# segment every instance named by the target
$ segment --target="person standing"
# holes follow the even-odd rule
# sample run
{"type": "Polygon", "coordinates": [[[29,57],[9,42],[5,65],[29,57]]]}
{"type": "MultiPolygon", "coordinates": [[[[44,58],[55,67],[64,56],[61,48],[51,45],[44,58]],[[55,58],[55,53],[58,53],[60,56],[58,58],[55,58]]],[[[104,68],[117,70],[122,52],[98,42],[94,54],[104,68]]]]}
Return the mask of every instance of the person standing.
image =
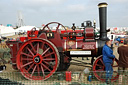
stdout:
{"type": "Polygon", "coordinates": [[[105,66],[106,76],[106,83],[108,84],[111,80],[113,72],[113,69],[111,65],[113,63],[113,59],[116,57],[113,55],[113,50],[110,48],[112,43],[111,44],[111,40],[108,39],[105,43],[105,46],[104,44],[102,52],[103,56],[103,62],[105,66]]]}
{"type": "MultiPolygon", "coordinates": [[[[125,71],[128,71],[128,39],[126,39],[128,38],[124,39],[124,45],[119,47],[118,48],[119,60],[118,65],[119,63],[119,69],[118,67],[119,72],[120,76],[119,74],[119,79],[120,83],[119,81],[120,85],[122,83],[123,74],[125,74],[125,71]]],[[[127,75],[126,79],[123,79],[123,80],[127,81],[126,83],[125,81],[126,85],[128,82],[128,75],[127,75]]]]}
{"type": "Polygon", "coordinates": [[[119,40],[115,39],[114,42],[115,40],[115,46],[118,47],[119,47],[119,40]]]}

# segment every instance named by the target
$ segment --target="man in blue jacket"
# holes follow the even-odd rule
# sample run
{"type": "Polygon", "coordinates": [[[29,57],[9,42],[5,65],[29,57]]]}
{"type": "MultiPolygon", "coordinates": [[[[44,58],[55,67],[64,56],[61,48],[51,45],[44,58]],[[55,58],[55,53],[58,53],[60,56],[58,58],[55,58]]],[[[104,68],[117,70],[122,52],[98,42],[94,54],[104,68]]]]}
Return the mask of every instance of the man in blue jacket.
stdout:
{"type": "Polygon", "coordinates": [[[111,65],[113,63],[113,59],[116,57],[113,55],[113,52],[111,48],[110,49],[111,45],[111,41],[109,40],[108,39],[105,43],[105,46],[104,44],[102,52],[103,56],[103,61],[105,66],[106,76],[106,83],[110,83],[109,82],[111,78],[113,73],[113,69],[111,65]]]}

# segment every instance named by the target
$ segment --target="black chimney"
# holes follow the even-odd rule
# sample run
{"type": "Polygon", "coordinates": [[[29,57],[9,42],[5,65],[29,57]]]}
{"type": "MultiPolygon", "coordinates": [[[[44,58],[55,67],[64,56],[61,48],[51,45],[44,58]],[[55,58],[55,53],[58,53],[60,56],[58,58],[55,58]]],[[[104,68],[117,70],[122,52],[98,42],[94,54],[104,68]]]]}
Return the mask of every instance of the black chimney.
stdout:
{"type": "Polygon", "coordinates": [[[106,28],[107,24],[107,5],[109,4],[105,3],[100,3],[98,4],[99,10],[99,15],[100,29],[100,39],[103,40],[107,40],[108,39],[107,34],[106,28]]]}

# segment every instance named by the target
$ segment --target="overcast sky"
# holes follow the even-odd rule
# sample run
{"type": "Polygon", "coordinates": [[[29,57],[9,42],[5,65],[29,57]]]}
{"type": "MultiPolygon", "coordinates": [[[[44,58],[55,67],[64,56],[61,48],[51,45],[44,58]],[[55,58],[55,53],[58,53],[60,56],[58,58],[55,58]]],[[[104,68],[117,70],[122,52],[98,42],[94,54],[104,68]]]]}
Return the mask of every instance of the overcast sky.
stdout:
{"type": "Polygon", "coordinates": [[[46,24],[52,21],[56,21],[61,23],[66,26],[72,26],[72,23],[76,23],[77,26],[80,26],[83,21],[89,20],[93,21],[95,19],[97,23],[97,26],[99,26],[99,20],[98,7],[97,6],[99,2],[107,2],[108,4],[108,9],[107,7],[108,13],[107,12],[108,16],[107,25],[109,27],[128,27],[128,0],[0,0],[0,24],[7,25],[7,24],[11,24],[14,26],[16,25],[17,21],[18,11],[21,11],[23,16],[23,18],[25,25],[34,25],[39,27],[43,24],[46,24]]]}

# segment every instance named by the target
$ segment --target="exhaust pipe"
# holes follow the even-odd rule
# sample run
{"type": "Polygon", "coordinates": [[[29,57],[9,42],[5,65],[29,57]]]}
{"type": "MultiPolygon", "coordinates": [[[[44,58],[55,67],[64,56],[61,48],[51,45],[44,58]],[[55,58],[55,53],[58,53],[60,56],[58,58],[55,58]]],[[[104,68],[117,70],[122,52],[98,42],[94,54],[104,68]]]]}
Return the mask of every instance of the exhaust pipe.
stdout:
{"type": "Polygon", "coordinates": [[[104,40],[103,41],[108,39],[107,34],[106,28],[107,24],[107,5],[109,4],[105,3],[100,3],[98,4],[99,10],[99,15],[100,29],[100,40],[104,40]]]}

